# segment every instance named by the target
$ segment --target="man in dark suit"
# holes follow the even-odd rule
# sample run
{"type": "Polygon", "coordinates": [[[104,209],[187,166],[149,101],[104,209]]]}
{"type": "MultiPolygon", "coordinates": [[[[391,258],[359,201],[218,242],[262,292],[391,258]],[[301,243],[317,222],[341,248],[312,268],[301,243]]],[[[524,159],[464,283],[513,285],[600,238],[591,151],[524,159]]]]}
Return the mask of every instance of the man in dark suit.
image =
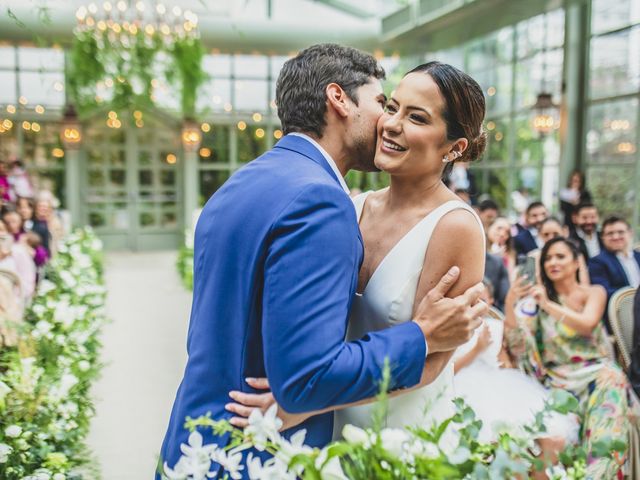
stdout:
{"type": "Polygon", "coordinates": [[[596,256],[600,253],[603,247],[601,236],[597,229],[599,221],[599,217],[597,207],[591,203],[581,203],[575,209],[572,219],[574,227],[570,231],[570,238],[576,243],[584,257],[587,260],[596,256]]]}
{"type": "Polygon", "coordinates": [[[494,306],[503,312],[505,298],[510,286],[509,274],[501,257],[487,252],[485,256],[485,272],[484,277],[490,281],[494,289],[494,306]]]}
{"type": "Polygon", "coordinates": [[[542,240],[538,236],[538,232],[542,224],[548,216],[548,211],[543,202],[535,201],[528,206],[525,214],[526,228],[519,232],[514,239],[515,246],[517,254],[526,254],[538,248],[542,248],[543,244],[542,240]]]}
{"type": "MultiPolygon", "coordinates": [[[[592,284],[602,285],[606,289],[609,300],[616,290],[629,285],[637,288],[640,283],[640,253],[631,249],[631,229],[629,223],[623,218],[616,216],[610,216],[602,223],[602,238],[604,247],[600,254],[589,260],[589,272],[592,284]]],[[[608,318],[605,313],[605,322],[609,330],[608,318]]]]}
{"type": "Polygon", "coordinates": [[[633,388],[638,396],[640,396],[640,288],[636,292],[634,303],[634,323],[633,346],[631,363],[629,371],[629,378],[633,388]]]}

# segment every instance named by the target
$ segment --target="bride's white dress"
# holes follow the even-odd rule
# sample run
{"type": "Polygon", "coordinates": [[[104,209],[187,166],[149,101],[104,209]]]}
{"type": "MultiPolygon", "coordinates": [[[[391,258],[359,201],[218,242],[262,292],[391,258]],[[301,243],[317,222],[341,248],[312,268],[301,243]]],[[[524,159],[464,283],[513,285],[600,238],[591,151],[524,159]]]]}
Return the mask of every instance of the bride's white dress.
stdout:
{"type": "MultiPolygon", "coordinates": [[[[412,319],[413,305],[429,241],[437,224],[443,216],[454,210],[463,209],[471,212],[477,220],[480,230],[483,226],[474,211],[466,204],[460,201],[449,201],[432,211],[409,231],[390,251],[375,270],[362,294],[356,294],[352,307],[347,335],[347,341],[361,338],[369,332],[383,329],[412,319]]],[[[453,362],[450,362],[444,369],[434,382],[424,387],[390,399],[386,423],[386,427],[421,426],[427,428],[434,423],[439,423],[454,414],[453,362]]],[[[344,425],[350,424],[363,428],[370,427],[374,403],[336,411],[334,425],[334,438],[340,438],[344,425]]],[[[366,198],[372,192],[366,192],[353,199],[359,221],[366,198]]]]}

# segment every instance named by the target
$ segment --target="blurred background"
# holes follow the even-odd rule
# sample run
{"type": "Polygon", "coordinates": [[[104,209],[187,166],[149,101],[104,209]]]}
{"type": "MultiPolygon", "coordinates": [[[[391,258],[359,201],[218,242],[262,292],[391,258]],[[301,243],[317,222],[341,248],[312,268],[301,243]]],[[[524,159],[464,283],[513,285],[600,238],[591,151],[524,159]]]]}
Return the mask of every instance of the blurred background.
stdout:
{"type": "MultiPolygon", "coordinates": [[[[489,107],[485,126],[491,140],[483,159],[471,166],[470,200],[476,203],[488,195],[514,217],[521,211],[522,199],[540,199],[553,210],[559,210],[558,196],[575,169],[585,172],[587,185],[602,217],[614,212],[628,219],[637,233],[640,222],[640,201],[635,191],[640,181],[638,138],[640,131],[640,0],[529,1],[525,0],[391,1],[320,0],[154,1],[3,1],[0,27],[0,157],[6,161],[21,159],[36,189],[53,191],[68,224],[93,226],[108,249],[139,250],[175,248],[183,242],[183,232],[191,226],[193,214],[235,170],[271,147],[281,135],[274,101],[275,83],[281,65],[301,48],[319,42],[338,42],[367,50],[379,58],[387,72],[386,91],[413,65],[434,59],[453,64],[472,75],[483,87],[489,107]]],[[[385,185],[383,175],[350,173],[349,186],[363,190],[385,185]]]]}

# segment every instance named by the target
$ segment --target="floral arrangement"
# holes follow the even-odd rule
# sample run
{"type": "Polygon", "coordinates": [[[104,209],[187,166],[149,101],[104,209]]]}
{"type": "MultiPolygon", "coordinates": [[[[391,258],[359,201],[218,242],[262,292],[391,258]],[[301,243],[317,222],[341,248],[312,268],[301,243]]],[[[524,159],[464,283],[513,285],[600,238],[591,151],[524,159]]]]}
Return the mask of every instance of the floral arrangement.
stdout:
{"type": "Polygon", "coordinates": [[[194,266],[193,264],[194,252],[193,233],[189,230],[185,230],[185,244],[179,248],[176,264],[177,270],[183,284],[187,289],[192,290],[193,288],[193,270],[194,266]]]}
{"type": "MultiPolygon", "coordinates": [[[[342,431],[343,441],[334,442],[322,449],[308,447],[304,444],[305,433],[302,429],[287,440],[279,432],[283,422],[278,418],[276,404],[264,413],[257,409],[252,412],[247,429],[240,430],[232,426],[225,420],[216,421],[208,415],[195,419],[187,418],[184,426],[191,432],[187,443],[181,446],[182,456],[172,469],[165,462],[161,467],[164,480],[202,480],[214,477],[220,465],[226,472],[226,479],[240,479],[245,472],[249,478],[259,480],[279,479],[330,480],[367,480],[373,478],[386,480],[425,479],[469,479],[494,480],[517,477],[526,478],[531,471],[545,471],[551,480],[576,480],[585,478],[586,454],[582,447],[569,447],[559,455],[559,460],[554,466],[546,463],[535,455],[538,450],[534,440],[544,432],[544,417],[552,411],[566,413],[577,409],[577,399],[563,390],[554,391],[550,401],[536,417],[534,424],[518,432],[502,431],[496,443],[484,443],[477,441],[481,425],[473,410],[460,399],[455,399],[456,413],[440,424],[429,428],[414,427],[402,429],[381,427],[386,414],[388,377],[387,372],[377,403],[371,428],[364,430],[348,424],[342,431]],[[215,435],[230,435],[230,441],[226,447],[204,444],[200,429],[211,429],[215,435]],[[272,454],[266,462],[249,452],[243,465],[243,452],[251,447],[272,454]]],[[[625,446],[603,445],[603,456],[625,446]]]]}
{"type": "Polygon", "coordinates": [[[100,370],[99,355],[100,347],[99,334],[106,320],[104,310],[105,290],[102,279],[102,244],[88,228],[69,235],[59,248],[59,252],[48,267],[22,324],[18,326],[18,343],[16,347],[0,346],[0,478],[7,480],[67,480],[99,477],[92,464],[85,440],[94,410],[89,390],[100,370]]]}

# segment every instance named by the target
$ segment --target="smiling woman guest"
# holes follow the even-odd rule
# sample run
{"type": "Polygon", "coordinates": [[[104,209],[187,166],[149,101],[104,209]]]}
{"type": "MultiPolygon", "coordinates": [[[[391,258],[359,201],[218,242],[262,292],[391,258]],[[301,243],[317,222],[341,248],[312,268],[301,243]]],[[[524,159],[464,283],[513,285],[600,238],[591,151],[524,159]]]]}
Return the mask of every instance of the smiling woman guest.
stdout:
{"type": "Polygon", "coordinates": [[[602,320],[607,301],[605,289],[598,285],[581,285],[578,280],[579,260],[578,249],[572,241],[562,237],[550,239],[543,248],[540,257],[541,285],[528,285],[518,276],[505,299],[505,338],[511,355],[519,368],[534,376],[546,387],[568,390],[579,400],[578,414],[582,420],[581,441],[587,451],[587,478],[616,479],[626,458],[626,452],[619,454],[611,452],[599,458],[599,449],[594,447],[601,441],[618,440],[626,444],[628,440],[630,407],[628,381],[621,369],[610,360],[602,320]],[[538,313],[527,315],[524,308],[518,308],[518,300],[532,295],[539,308],[538,313]]]}

